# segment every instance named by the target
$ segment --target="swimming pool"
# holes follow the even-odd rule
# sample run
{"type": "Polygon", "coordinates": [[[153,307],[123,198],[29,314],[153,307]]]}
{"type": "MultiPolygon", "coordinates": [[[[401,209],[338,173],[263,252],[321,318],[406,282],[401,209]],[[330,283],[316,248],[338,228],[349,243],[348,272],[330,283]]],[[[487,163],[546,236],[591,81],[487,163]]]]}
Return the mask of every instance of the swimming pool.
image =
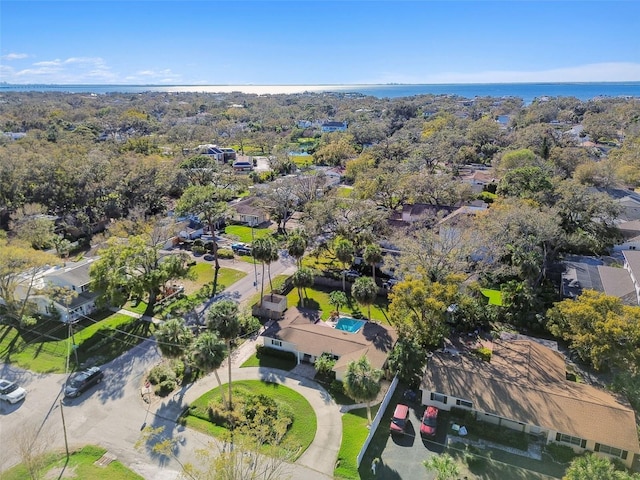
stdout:
{"type": "Polygon", "coordinates": [[[354,319],[353,318],[341,317],[336,324],[334,328],[341,330],[351,333],[355,333],[359,331],[366,322],[366,321],[354,319]]]}

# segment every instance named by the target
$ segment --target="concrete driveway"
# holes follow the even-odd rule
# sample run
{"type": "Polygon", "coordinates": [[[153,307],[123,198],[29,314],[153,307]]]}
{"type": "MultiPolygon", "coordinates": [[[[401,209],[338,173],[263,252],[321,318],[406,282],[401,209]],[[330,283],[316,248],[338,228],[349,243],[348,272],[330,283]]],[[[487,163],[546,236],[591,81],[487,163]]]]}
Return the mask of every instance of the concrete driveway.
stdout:
{"type": "Polygon", "coordinates": [[[366,470],[365,474],[370,474],[366,478],[393,480],[434,479],[436,474],[427,470],[422,463],[430,457],[442,453],[446,439],[446,425],[445,421],[440,421],[435,437],[424,437],[420,435],[420,424],[425,407],[411,402],[402,402],[410,406],[409,420],[404,434],[389,434],[389,423],[397,402],[392,401],[388,406],[382,421],[378,428],[374,441],[377,447],[377,451],[368,451],[363,460],[363,465],[366,470]],[[368,467],[374,457],[381,458],[381,463],[377,468],[377,475],[373,476],[368,467]]]}

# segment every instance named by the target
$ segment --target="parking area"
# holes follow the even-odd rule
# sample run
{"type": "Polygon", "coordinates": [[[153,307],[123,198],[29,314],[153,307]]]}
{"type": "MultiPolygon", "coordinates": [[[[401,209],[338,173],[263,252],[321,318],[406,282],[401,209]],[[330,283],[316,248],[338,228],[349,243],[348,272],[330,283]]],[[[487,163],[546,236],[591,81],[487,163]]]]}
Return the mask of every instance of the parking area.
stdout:
{"type": "Polygon", "coordinates": [[[435,479],[435,473],[427,471],[422,462],[432,456],[443,452],[446,439],[448,420],[448,412],[440,412],[435,436],[429,437],[420,435],[420,425],[425,408],[417,403],[403,401],[399,399],[396,402],[392,401],[387,408],[384,417],[364,458],[360,469],[361,479],[373,479],[410,480],[418,478],[425,479],[435,479]],[[394,409],[398,401],[409,405],[409,416],[404,434],[389,434],[389,426],[394,409]],[[381,461],[376,468],[375,477],[370,467],[374,458],[379,458],[381,461]]]}

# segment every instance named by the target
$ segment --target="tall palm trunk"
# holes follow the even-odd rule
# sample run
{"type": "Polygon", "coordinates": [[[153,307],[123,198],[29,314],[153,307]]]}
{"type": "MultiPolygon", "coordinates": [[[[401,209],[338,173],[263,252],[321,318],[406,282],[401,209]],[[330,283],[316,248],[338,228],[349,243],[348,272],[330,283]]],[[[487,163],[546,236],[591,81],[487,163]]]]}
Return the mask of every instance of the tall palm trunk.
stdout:
{"type": "Polygon", "coordinates": [[[227,348],[229,353],[228,360],[228,385],[229,393],[228,391],[229,397],[228,410],[231,411],[232,409],[232,372],[231,374],[232,368],[232,358],[231,343],[231,339],[227,339],[227,348]]]}
{"type": "Polygon", "coordinates": [[[261,307],[262,305],[264,294],[264,278],[265,266],[263,261],[262,266],[262,270],[261,285],[261,289],[260,301],[259,303],[261,307]]]}
{"type": "Polygon", "coordinates": [[[218,369],[215,369],[214,372],[220,390],[222,403],[224,405],[226,405],[225,395],[224,394],[224,390],[222,387],[221,381],[218,373],[218,369]]]}

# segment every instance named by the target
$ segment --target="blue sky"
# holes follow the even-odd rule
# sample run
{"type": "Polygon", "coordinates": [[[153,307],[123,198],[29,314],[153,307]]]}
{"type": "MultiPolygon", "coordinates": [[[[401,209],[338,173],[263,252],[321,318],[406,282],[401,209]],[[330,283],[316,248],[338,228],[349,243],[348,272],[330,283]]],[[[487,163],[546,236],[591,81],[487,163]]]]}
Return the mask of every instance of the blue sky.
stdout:
{"type": "Polygon", "coordinates": [[[93,0],[59,1],[1,0],[0,5],[0,81],[9,83],[98,84],[291,85],[409,83],[561,82],[590,81],[640,81],[640,0],[507,1],[340,1],[336,0],[260,1],[155,0],[126,2],[93,0]]]}

